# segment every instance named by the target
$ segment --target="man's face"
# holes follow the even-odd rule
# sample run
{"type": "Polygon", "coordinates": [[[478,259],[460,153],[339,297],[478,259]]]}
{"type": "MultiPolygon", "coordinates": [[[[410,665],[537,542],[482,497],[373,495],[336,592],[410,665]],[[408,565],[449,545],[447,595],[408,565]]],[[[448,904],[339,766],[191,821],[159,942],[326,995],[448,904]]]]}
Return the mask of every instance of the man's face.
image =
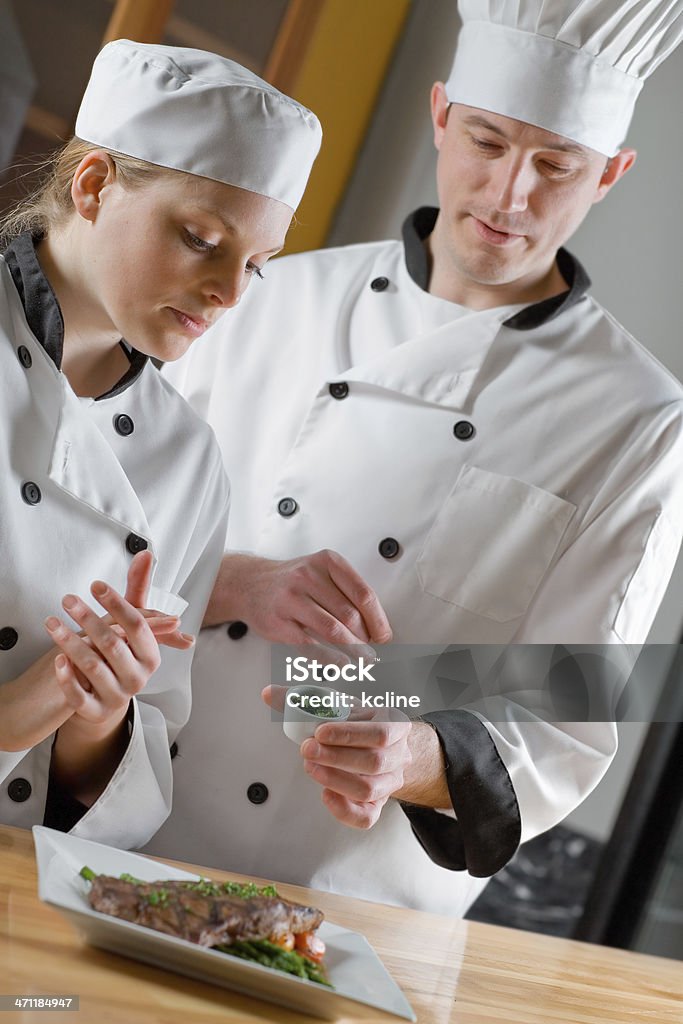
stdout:
{"type": "Polygon", "coordinates": [[[437,183],[441,211],[432,243],[432,256],[447,272],[460,276],[463,282],[486,287],[518,283],[522,288],[544,277],[552,267],[557,250],[574,233],[592,204],[602,198],[613,182],[607,157],[550,132],[513,119],[468,106],[447,103],[443,86],[436,84],[431,98],[438,158],[437,183]]]}

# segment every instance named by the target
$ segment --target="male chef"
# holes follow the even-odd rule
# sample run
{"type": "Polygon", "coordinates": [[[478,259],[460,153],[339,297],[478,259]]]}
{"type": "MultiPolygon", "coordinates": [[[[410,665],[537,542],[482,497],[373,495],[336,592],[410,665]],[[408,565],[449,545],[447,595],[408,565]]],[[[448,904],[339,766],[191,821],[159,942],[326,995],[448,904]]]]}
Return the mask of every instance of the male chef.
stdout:
{"type": "MultiPolygon", "coordinates": [[[[590,295],[588,274],[564,246],[594,203],[601,201],[633,164],[635,151],[621,147],[642,82],[683,35],[681,4],[603,0],[585,3],[504,0],[496,3],[460,2],[463,24],[450,79],[433,87],[431,97],[440,209],[419,209],[405,220],[403,238],[282,258],[227,318],[167,374],[216,431],[233,491],[225,558],[195,660],[193,715],[178,741],[173,814],[148,849],[170,856],[431,911],[463,914],[490,875],[508,862],[519,843],[558,823],[594,788],[615,752],[615,727],[595,721],[561,722],[460,709],[437,710],[416,722],[325,723],[298,749],[285,737],[259,696],[270,677],[270,641],[321,640],[456,645],[626,645],[644,641],[676,559],[683,520],[682,387],[590,295]]],[[[274,705],[281,693],[270,688],[264,698],[274,705]]]]}

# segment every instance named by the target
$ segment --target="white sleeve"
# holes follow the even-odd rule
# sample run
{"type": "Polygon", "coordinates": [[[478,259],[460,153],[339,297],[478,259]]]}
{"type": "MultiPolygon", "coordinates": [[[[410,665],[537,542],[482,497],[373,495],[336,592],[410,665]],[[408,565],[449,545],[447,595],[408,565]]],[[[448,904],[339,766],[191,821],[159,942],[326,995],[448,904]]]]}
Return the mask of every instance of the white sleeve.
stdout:
{"type": "MultiPolygon", "coordinates": [[[[149,841],[169,815],[172,801],[172,776],[169,746],[189,717],[191,705],[191,670],[193,651],[179,651],[163,647],[161,665],[142,692],[134,700],[132,731],[128,748],[106,789],[73,828],[73,835],[125,848],[140,847],[149,841]]],[[[229,504],[228,485],[215,447],[212,468],[207,470],[207,491],[196,499],[200,513],[179,570],[174,591],[189,604],[182,618],[183,631],[197,636],[224,550],[229,504]]]]}
{"type": "Polygon", "coordinates": [[[500,668],[498,691],[455,711],[440,711],[424,716],[437,731],[447,765],[447,780],[456,818],[427,809],[405,808],[420,842],[436,862],[477,875],[490,875],[505,865],[519,844],[556,825],[586,798],[606,772],[617,748],[617,703],[653,621],[676,562],[683,528],[683,441],[681,406],[673,403],[643,428],[642,445],[622,453],[577,526],[573,538],[542,582],[500,668]],[[573,695],[563,722],[538,712],[541,704],[547,705],[547,659],[565,652],[568,670],[587,692],[573,695]],[[532,667],[526,674],[520,668],[526,658],[532,667]]]}

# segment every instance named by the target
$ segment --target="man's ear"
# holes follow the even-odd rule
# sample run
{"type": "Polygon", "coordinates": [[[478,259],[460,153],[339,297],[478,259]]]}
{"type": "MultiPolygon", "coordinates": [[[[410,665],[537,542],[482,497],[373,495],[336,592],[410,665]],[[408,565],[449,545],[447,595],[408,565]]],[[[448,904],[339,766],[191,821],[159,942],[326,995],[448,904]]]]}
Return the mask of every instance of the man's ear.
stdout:
{"type": "Polygon", "coordinates": [[[101,150],[93,150],[85,156],[74,173],[71,189],[71,196],[77,213],[86,220],[94,222],[101,206],[103,192],[106,186],[112,183],[116,176],[116,169],[110,154],[101,150]]]}
{"type": "Polygon", "coordinates": [[[627,172],[634,164],[638,153],[633,149],[622,149],[613,157],[608,159],[605,169],[600,180],[594,201],[594,203],[601,201],[610,190],[627,172]]]}
{"type": "Polygon", "coordinates": [[[445,132],[448,113],[449,103],[446,94],[444,83],[440,82],[436,82],[432,87],[430,99],[431,103],[431,113],[434,130],[434,143],[437,150],[440,149],[443,136],[445,132]]]}

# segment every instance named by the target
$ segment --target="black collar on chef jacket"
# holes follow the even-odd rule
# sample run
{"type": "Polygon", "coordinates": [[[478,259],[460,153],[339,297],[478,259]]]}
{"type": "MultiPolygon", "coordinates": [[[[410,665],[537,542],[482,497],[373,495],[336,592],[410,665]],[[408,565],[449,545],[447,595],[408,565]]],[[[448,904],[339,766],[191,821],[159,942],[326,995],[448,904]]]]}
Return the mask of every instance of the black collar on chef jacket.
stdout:
{"type": "MultiPolygon", "coordinates": [[[[559,269],[568,286],[567,291],[527,306],[504,322],[505,326],[518,330],[528,330],[541,326],[575,305],[583,296],[591,285],[590,279],[579,261],[564,248],[559,248],[556,259],[559,269]]],[[[430,267],[427,250],[423,243],[433,230],[439,210],[434,207],[421,207],[405,219],[402,230],[407,270],[417,285],[426,291],[429,285],[430,267]]]]}
{"type": "MultiPolygon", "coordinates": [[[[60,370],[63,354],[64,326],[62,314],[54,292],[41,267],[35,249],[35,244],[39,239],[26,232],[15,238],[4,253],[4,257],[23,305],[28,325],[34,335],[60,370]]],[[[114,386],[95,400],[114,397],[127,389],[139,377],[149,357],[131,348],[121,340],[120,344],[130,363],[130,367],[114,386]]]]}

